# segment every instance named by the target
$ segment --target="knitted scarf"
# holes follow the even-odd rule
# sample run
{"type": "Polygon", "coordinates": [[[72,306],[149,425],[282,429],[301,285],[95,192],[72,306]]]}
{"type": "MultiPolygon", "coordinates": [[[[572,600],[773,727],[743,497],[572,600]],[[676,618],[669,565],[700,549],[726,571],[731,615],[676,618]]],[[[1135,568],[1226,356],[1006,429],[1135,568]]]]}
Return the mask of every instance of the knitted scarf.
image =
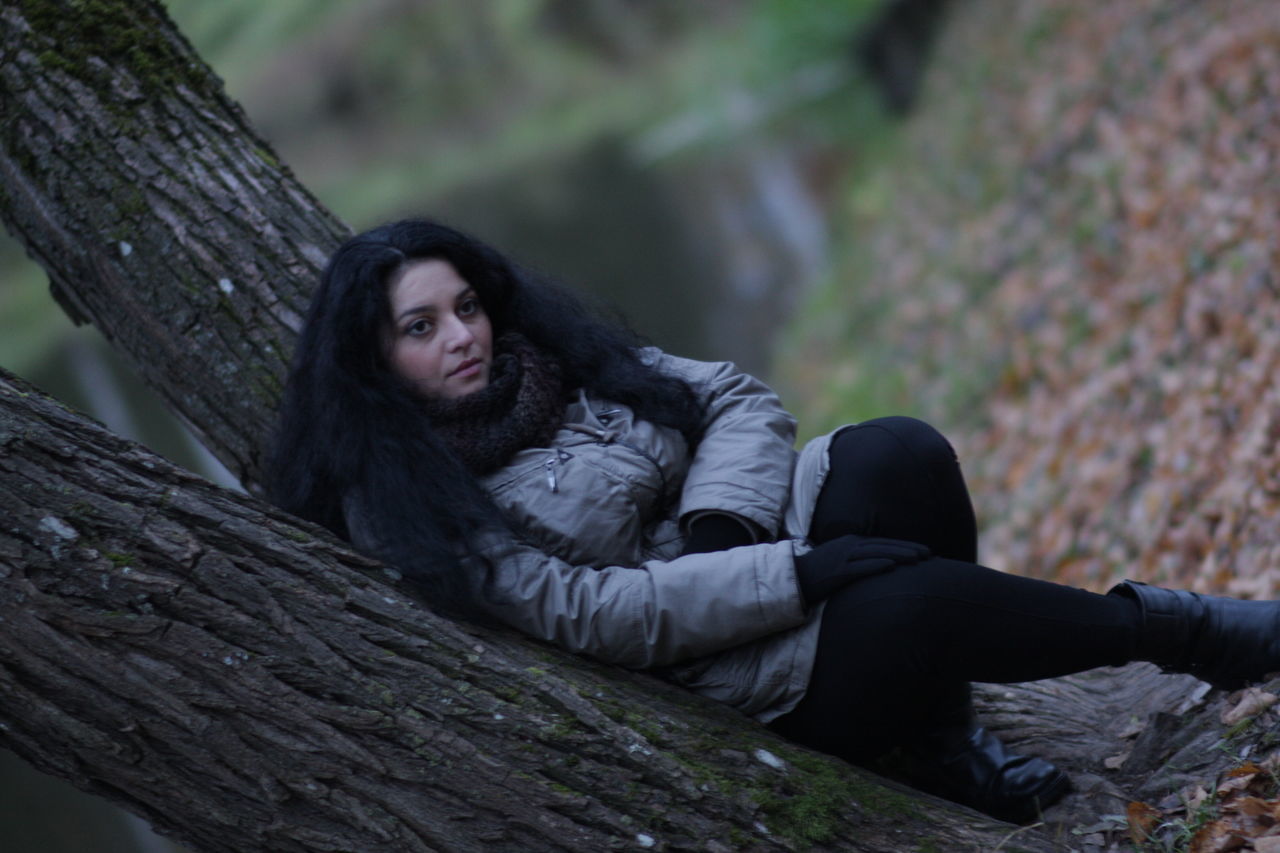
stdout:
{"type": "Polygon", "coordinates": [[[434,430],[473,474],[480,475],[489,473],[505,465],[515,453],[523,448],[548,444],[563,421],[566,402],[559,365],[520,334],[508,331],[496,340],[488,385],[483,389],[459,398],[426,400],[425,408],[434,430]]]}

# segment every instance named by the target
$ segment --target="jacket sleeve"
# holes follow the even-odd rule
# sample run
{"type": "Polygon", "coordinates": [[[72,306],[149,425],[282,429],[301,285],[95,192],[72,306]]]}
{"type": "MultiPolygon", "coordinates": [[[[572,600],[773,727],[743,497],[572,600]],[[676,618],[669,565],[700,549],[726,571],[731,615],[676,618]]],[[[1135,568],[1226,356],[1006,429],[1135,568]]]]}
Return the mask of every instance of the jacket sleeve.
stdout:
{"type": "Polygon", "coordinates": [[[507,536],[494,534],[479,550],[491,565],[491,581],[482,597],[485,609],[498,619],[530,635],[607,662],[634,668],[659,666],[705,655],[804,623],[806,610],[795,577],[793,543],[789,541],[736,548],[730,551],[684,556],[668,562],[651,560],[636,568],[575,566],[507,536]]]}
{"type": "Polygon", "coordinates": [[[769,387],[728,362],[701,362],[671,356],[650,348],[642,353],[656,368],[688,382],[706,408],[703,433],[685,478],[678,513],[683,534],[688,534],[688,522],[702,512],[726,512],[746,520],[772,538],[778,534],[790,492],[795,453],[796,422],[769,387]]]}

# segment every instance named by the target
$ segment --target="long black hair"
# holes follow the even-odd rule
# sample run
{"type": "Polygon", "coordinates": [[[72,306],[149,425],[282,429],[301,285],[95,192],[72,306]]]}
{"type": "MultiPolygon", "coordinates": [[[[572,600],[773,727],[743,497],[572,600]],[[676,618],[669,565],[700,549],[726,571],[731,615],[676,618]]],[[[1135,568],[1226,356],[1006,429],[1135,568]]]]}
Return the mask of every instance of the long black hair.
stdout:
{"type": "Polygon", "coordinates": [[[433,431],[412,388],[390,370],[383,342],[390,315],[388,283],[406,262],[424,259],[446,260],[475,291],[497,335],[516,330],[559,363],[567,388],[579,388],[632,407],[640,417],[680,430],[694,446],[703,414],[691,387],[646,365],[636,352],[641,340],[622,323],[605,319],[581,298],[518,267],[489,246],[448,226],[415,218],[381,226],[349,239],[330,258],[312,302],[294,354],[274,442],[268,453],[267,487],[270,500],[292,513],[321,524],[402,571],[434,605],[448,611],[474,615],[483,578],[466,577],[460,565],[478,565],[477,560],[463,560],[476,533],[508,525],[475,478],[433,431]]]}

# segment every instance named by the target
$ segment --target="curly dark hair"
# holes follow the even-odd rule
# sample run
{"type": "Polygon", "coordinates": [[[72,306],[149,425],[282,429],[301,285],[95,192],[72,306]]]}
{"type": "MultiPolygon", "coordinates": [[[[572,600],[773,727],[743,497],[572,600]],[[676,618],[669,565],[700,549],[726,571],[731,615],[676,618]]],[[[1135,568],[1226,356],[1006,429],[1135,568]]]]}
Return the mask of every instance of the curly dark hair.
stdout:
{"type": "Polygon", "coordinates": [[[640,417],[680,430],[694,447],[703,413],[690,386],[645,365],[637,353],[641,340],[620,321],[606,318],[582,298],[513,264],[491,247],[451,227],[420,218],[385,224],[349,239],[331,256],[315,293],[294,354],[276,433],[267,456],[267,489],[270,499],[285,510],[323,525],[360,548],[398,568],[440,610],[475,616],[485,578],[467,577],[461,566],[483,566],[483,561],[464,559],[477,532],[510,526],[471,473],[432,430],[419,401],[407,383],[390,370],[382,340],[390,318],[388,283],[406,262],[424,259],[446,260],[477,293],[496,335],[516,330],[559,363],[566,385],[631,406],[640,417]],[[362,529],[348,529],[354,503],[362,529]]]}

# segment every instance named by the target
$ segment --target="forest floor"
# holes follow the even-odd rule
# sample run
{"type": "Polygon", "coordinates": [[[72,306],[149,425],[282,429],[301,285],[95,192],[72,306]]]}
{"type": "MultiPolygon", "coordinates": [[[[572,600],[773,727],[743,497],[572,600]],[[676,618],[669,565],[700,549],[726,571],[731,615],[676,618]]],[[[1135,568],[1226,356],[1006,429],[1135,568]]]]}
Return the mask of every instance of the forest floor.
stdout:
{"type": "MultiPolygon", "coordinates": [[[[948,434],[960,454],[980,518],[983,562],[998,568],[1102,591],[1123,577],[1257,599],[1280,597],[1280,219],[1280,6],[1271,1],[1117,0],[1102,5],[1053,0],[1014,4],[975,0],[956,6],[929,69],[924,94],[892,153],[850,182],[841,225],[853,243],[824,287],[812,293],[779,349],[774,378],[810,436],[844,423],[894,413],[926,417],[948,434]]],[[[1107,836],[1107,848],[1152,850],[1280,850],[1276,757],[1252,763],[1235,756],[1236,775],[1190,783],[1160,802],[1132,804],[1107,836]]],[[[1277,729],[1274,707],[1255,718],[1260,731],[1277,729]]],[[[1275,701],[1256,692],[1228,701],[1275,701]]]]}
{"type": "Polygon", "coordinates": [[[1218,3],[1136,0],[1087,5],[1058,0],[1019,4],[980,0],[957,7],[930,68],[925,94],[892,156],[851,185],[842,226],[855,244],[825,288],[814,294],[779,350],[776,377],[812,435],[840,423],[896,412],[933,420],[956,443],[979,508],[986,561],[999,568],[1099,589],[1124,577],[1260,598],[1280,595],[1280,381],[1273,379],[1280,362],[1280,9],[1270,0],[1218,3]]]}

